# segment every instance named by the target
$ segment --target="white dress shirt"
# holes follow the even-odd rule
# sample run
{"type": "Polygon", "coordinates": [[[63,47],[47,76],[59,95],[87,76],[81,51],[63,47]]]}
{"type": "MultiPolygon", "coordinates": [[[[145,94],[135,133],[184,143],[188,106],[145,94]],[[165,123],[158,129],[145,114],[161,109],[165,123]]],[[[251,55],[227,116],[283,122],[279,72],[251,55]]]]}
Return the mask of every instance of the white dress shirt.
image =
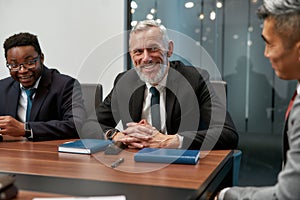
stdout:
{"type": "MultiPolygon", "coordinates": [[[[19,100],[18,111],[17,115],[21,122],[25,122],[26,118],[27,102],[27,96],[25,91],[24,90],[23,86],[20,83],[21,92],[19,100]]],[[[37,88],[41,78],[41,76],[36,82],[34,86],[31,88],[37,88]]],[[[36,94],[33,94],[32,99],[34,99],[35,95],[36,94]]]]}
{"type": "MultiPolygon", "coordinates": [[[[166,120],[165,102],[166,94],[166,89],[165,87],[161,85],[158,85],[154,87],[159,91],[160,95],[160,112],[161,128],[161,132],[167,134],[166,125],[165,126],[166,120]]],[[[146,119],[151,125],[152,120],[151,111],[151,99],[152,95],[149,91],[149,89],[153,86],[148,83],[146,83],[146,87],[144,95],[144,100],[142,114],[142,119],[146,119]]]]}
{"type": "MultiPolygon", "coordinates": [[[[166,102],[166,83],[168,74],[166,74],[166,75],[161,82],[157,85],[155,87],[160,93],[160,114],[161,124],[161,128],[160,132],[165,134],[169,134],[167,133],[166,122],[166,106],[165,108],[166,102]]],[[[148,121],[146,122],[152,123],[151,112],[151,99],[152,95],[149,91],[149,90],[152,86],[151,84],[146,82],[146,86],[144,94],[144,100],[142,114],[142,119],[146,119],[148,121]]],[[[176,134],[179,140],[179,144],[178,148],[181,148],[183,143],[183,136],[176,134]]]]}

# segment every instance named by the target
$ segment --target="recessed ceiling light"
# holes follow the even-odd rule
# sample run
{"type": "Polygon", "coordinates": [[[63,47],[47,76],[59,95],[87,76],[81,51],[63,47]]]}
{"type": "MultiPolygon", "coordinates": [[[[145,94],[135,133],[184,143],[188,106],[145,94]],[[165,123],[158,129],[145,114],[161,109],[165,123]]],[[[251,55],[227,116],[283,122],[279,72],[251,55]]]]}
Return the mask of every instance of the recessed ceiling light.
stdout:
{"type": "Polygon", "coordinates": [[[136,9],[138,6],[136,2],[135,1],[131,1],[131,5],[130,3],[131,7],[131,8],[136,9]]]}
{"type": "Polygon", "coordinates": [[[155,21],[160,24],[161,24],[162,20],[161,22],[161,19],[156,19],[155,21]]]}
{"type": "Polygon", "coordinates": [[[193,8],[194,7],[194,3],[192,2],[186,2],[185,5],[186,8],[193,8]]]}
{"type": "Polygon", "coordinates": [[[145,17],[150,20],[154,18],[152,14],[149,14],[145,17]]]}
{"type": "Polygon", "coordinates": [[[199,16],[199,19],[202,20],[206,17],[205,16],[202,12],[199,16]]]}
{"type": "Polygon", "coordinates": [[[210,18],[211,20],[215,20],[216,18],[216,13],[213,11],[211,11],[210,14],[210,18]]]}
{"type": "Polygon", "coordinates": [[[156,9],[154,8],[153,7],[150,11],[150,13],[154,14],[155,12],[156,14],[156,9]]]}

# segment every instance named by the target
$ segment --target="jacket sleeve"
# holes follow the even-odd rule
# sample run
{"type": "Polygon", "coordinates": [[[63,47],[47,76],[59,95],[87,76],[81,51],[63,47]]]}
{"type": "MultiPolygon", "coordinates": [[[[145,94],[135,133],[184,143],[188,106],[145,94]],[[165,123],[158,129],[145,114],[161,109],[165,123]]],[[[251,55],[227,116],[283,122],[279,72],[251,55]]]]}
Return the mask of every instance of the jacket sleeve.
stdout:
{"type": "Polygon", "coordinates": [[[299,199],[300,195],[299,184],[300,186],[300,117],[300,96],[298,95],[295,101],[288,120],[288,137],[290,148],[287,152],[287,160],[286,164],[283,169],[278,176],[278,181],[276,185],[268,187],[234,187],[228,190],[225,194],[224,198],[225,200],[240,199],[263,199],[267,200],[284,199],[299,199]]]}
{"type": "Polygon", "coordinates": [[[36,141],[58,139],[74,138],[78,138],[78,130],[80,130],[86,115],[83,103],[82,94],[80,85],[78,81],[72,78],[67,78],[62,80],[52,81],[55,86],[51,86],[47,95],[43,101],[40,109],[36,119],[29,123],[30,129],[32,130],[33,136],[32,140],[36,141]]]}
{"type": "MultiPolygon", "coordinates": [[[[200,75],[197,80],[195,80],[193,84],[199,107],[200,117],[199,123],[197,131],[193,131],[179,132],[180,135],[184,136],[183,144],[183,148],[196,149],[236,149],[238,142],[238,135],[235,128],[234,124],[228,112],[225,104],[215,92],[209,80],[209,74],[204,70],[199,70],[200,75]]],[[[180,115],[184,116],[184,113],[180,115]]]]}

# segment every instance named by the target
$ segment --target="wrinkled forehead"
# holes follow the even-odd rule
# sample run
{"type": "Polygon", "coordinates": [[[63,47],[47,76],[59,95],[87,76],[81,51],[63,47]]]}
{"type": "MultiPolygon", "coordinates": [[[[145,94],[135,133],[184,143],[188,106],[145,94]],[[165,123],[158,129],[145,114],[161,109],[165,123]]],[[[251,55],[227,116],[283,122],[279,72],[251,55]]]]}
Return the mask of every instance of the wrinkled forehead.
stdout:
{"type": "Polygon", "coordinates": [[[164,43],[163,42],[163,38],[161,33],[158,28],[150,28],[152,29],[143,30],[131,33],[129,42],[129,46],[130,50],[137,49],[147,48],[156,47],[160,47],[162,48],[164,43]]]}

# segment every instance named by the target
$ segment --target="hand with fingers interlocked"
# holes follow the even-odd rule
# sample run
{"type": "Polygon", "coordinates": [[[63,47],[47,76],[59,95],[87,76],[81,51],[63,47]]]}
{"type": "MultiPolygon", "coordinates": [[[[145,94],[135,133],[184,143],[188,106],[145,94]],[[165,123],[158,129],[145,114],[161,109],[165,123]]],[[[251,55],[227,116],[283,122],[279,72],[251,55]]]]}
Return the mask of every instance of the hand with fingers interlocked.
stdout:
{"type": "Polygon", "coordinates": [[[133,122],[127,123],[127,128],[122,132],[118,132],[113,139],[114,141],[118,141],[123,143],[129,147],[130,148],[147,148],[145,147],[152,148],[178,148],[179,146],[179,139],[177,135],[168,135],[161,133],[154,127],[150,125],[147,121],[143,119],[139,123],[133,122]]]}

